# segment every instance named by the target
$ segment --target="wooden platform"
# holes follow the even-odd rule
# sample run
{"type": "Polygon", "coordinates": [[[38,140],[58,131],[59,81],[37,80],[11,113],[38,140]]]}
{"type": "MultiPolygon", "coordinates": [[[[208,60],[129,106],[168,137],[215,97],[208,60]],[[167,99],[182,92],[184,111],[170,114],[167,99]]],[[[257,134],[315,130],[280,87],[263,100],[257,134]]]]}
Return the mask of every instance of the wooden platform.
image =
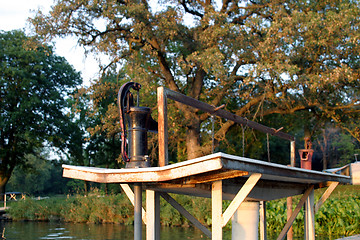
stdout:
{"type": "Polygon", "coordinates": [[[158,112],[158,167],[130,169],[110,169],[87,167],[63,165],[63,176],[71,178],[102,183],[119,183],[134,206],[134,240],[142,240],[142,227],[141,218],[146,225],[146,240],[160,240],[160,196],[164,199],[197,227],[207,236],[215,240],[223,240],[222,232],[224,227],[237,212],[244,213],[240,206],[245,202],[260,209],[251,213],[255,220],[256,214],[260,214],[260,221],[246,227],[238,219],[232,220],[232,239],[258,239],[258,224],[260,231],[260,239],[266,239],[266,201],[298,195],[302,195],[294,211],[288,211],[288,220],[278,238],[280,240],[284,239],[296,217],[305,206],[304,214],[305,240],[315,240],[315,214],[338,184],[351,184],[351,177],[342,175],[308,170],[271,163],[222,153],[218,153],[174,164],[169,165],[168,142],[168,127],[167,104],[168,99],[184,104],[214,116],[226,119],[261,132],[287,140],[290,144],[290,165],[295,167],[295,137],[276,129],[259,124],[220,108],[216,107],[163,87],[159,87],[157,92],[158,112]],[[211,198],[211,208],[212,220],[211,231],[204,226],[183,207],[172,198],[168,193],[184,194],[211,198]],[[328,187],[318,201],[314,202],[314,188],[328,187]],[[142,189],[146,189],[146,213],[142,206],[142,189]],[[223,199],[232,200],[228,207],[223,212],[223,199]],[[244,236],[253,231],[252,238],[244,236]],[[246,234],[239,233],[246,228],[246,234]],[[133,189],[127,184],[133,184],[133,189]]]}
{"type": "Polygon", "coordinates": [[[217,153],[195,159],[161,167],[157,167],[130,169],[109,169],[86,167],[63,165],[63,176],[65,177],[78,179],[102,183],[143,183],[144,188],[171,193],[184,194],[203,197],[211,197],[211,183],[218,180],[223,180],[223,199],[231,200],[238,192],[250,175],[254,173],[258,173],[262,174],[261,178],[249,195],[246,200],[265,201],[277,199],[302,194],[311,184],[316,188],[326,187],[332,182],[338,182],[341,184],[351,184],[350,177],[341,175],[308,170],[281,165],[222,153],[217,153]]]}

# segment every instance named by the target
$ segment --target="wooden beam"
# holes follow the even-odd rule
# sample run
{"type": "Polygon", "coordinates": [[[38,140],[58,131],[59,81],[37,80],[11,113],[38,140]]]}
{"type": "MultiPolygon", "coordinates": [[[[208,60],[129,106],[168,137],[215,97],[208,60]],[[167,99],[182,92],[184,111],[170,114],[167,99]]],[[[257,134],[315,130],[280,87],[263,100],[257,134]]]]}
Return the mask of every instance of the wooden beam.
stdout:
{"type": "Polygon", "coordinates": [[[222,180],[218,180],[218,181],[213,182],[212,187],[212,194],[211,192],[212,198],[212,240],[222,240],[222,180]]]}
{"type": "MultiPolygon", "coordinates": [[[[293,207],[293,201],[292,197],[287,197],[287,220],[288,222],[293,212],[292,205],[293,207]]],[[[293,240],[293,230],[292,226],[291,226],[288,231],[287,234],[287,240],[293,240]]]]}
{"type": "Polygon", "coordinates": [[[159,87],[157,90],[158,112],[158,133],[159,155],[159,166],[161,167],[163,166],[168,165],[168,131],[167,110],[167,100],[166,91],[164,87],[159,87]]]}
{"type": "Polygon", "coordinates": [[[272,128],[263,125],[258,123],[239,116],[227,111],[213,106],[182,94],[168,89],[166,89],[166,96],[171,99],[179,102],[193,107],[209,113],[232,121],[252,128],[260,131],[266,133],[288,140],[293,141],[294,137],[290,135],[272,128]]]}
{"type": "Polygon", "coordinates": [[[284,239],[287,233],[287,232],[292,225],[294,221],[301,209],[303,207],[306,200],[312,191],[313,191],[314,187],[312,184],[305,192],[301,198],[298,204],[294,210],[293,213],[285,225],[283,229],[277,239],[277,240],[281,240],[284,239]]]}
{"type": "Polygon", "coordinates": [[[224,227],[233,215],[238,208],[239,208],[241,204],[245,199],[254,187],[261,177],[263,175],[259,173],[253,173],[248,179],[240,190],[230,204],[223,214],[222,221],[222,227],[224,227]]]}
{"type": "Polygon", "coordinates": [[[164,192],[161,192],[160,195],[171,205],[177,210],[192,223],[194,224],[194,226],[201,230],[204,234],[210,238],[211,238],[211,232],[200,222],[192,215],[182,206],[174,199],[168,194],[164,192]]]}
{"type": "Polygon", "coordinates": [[[229,170],[221,172],[217,172],[215,171],[206,173],[196,176],[192,176],[187,180],[184,182],[187,184],[196,184],[210,182],[227,179],[234,178],[242,176],[245,176],[249,174],[250,173],[246,171],[232,170],[229,170]]]}
{"type": "Polygon", "coordinates": [[[339,182],[332,182],[321,197],[316,204],[314,209],[315,213],[318,212],[318,211],[322,205],[328,198],[337,186],[338,186],[339,182]]]}
{"type": "MultiPolygon", "coordinates": [[[[128,184],[120,184],[120,185],[125,193],[132,204],[134,207],[135,205],[135,198],[134,193],[128,184]]],[[[142,220],[144,223],[144,224],[148,223],[146,221],[146,212],[143,207],[142,210],[142,220]]]]}
{"type": "Polygon", "coordinates": [[[295,167],[295,161],[296,151],[295,138],[294,140],[290,142],[290,165],[291,167],[295,167]]]}

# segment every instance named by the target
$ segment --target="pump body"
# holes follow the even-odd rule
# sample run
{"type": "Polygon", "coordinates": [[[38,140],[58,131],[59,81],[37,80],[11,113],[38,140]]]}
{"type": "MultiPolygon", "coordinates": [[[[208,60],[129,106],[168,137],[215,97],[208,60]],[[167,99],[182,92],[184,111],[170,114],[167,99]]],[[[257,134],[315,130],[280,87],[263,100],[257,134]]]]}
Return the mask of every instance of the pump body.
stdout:
{"type": "Polygon", "coordinates": [[[129,119],[129,128],[128,132],[129,138],[129,157],[130,161],[126,163],[126,168],[135,168],[150,167],[150,163],[148,154],[147,133],[149,128],[147,127],[149,121],[151,110],[147,107],[131,107],[128,113],[129,119]]]}

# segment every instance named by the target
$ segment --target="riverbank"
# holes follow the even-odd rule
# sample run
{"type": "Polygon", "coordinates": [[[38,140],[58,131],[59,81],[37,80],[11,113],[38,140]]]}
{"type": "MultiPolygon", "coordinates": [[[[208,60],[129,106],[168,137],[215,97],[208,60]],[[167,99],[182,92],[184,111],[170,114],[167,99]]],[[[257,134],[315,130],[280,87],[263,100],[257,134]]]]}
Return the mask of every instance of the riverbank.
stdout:
{"type": "MultiPolygon", "coordinates": [[[[28,199],[11,203],[8,213],[12,220],[17,221],[54,221],[78,223],[93,223],[97,224],[106,223],[129,225],[133,225],[133,208],[130,202],[124,194],[116,194],[104,195],[98,191],[94,191],[87,196],[78,195],[72,196],[59,196],[41,200],[28,199]]],[[[344,237],[354,235],[360,233],[360,186],[339,186],[332,195],[321,208],[316,216],[316,232],[320,235],[327,235],[337,237],[344,237]]],[[[186,196],[174,195],[173,197],[198,219],[200,222],[209,227],[211,226],[211,200],[186,196]]],[[[286,199],[275,201],[267,202],[267,228],[269,233],[278,234],[286,222],[286,199]]],[[[173,208],[161,198],[161,224],[164,226],[190,226],[190,223],[173,208]]],[[[303,232],[303,214],[299,214],[293,228],[295,235],[302,236],[303,232]]],[[[317,190],[315,194],[317,200],[323,191],[323,190],[317,190]]],[[[223,208],[224,210],[230,202],[224,201],[223,208]]],[[[299,198],[294,198],[294,204],[295,206],[299,198]]]]}

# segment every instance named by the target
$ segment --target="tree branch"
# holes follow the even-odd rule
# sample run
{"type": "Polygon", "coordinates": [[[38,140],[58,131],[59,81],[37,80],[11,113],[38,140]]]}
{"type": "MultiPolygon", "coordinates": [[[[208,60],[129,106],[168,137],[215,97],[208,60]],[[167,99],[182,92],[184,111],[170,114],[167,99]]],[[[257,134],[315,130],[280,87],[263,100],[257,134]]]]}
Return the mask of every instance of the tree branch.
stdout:
{"type": "Polygon", "coordinates": [[[180,3],[183,7],[185,11],[186,12],[199,17],[202,18],[203,18],[203,14],[202,14],[197,11],[189,9],[187,6],[188,1],[184,0],[182,0],[180,3]]]}

